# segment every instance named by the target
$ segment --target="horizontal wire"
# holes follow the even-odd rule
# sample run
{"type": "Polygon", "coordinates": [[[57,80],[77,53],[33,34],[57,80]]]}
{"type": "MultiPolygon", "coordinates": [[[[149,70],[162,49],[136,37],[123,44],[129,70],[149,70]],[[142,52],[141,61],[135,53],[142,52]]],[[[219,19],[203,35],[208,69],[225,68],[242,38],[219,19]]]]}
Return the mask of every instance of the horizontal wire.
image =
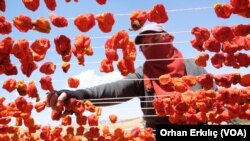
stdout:
{"type": "MultiPolygon", "coordinates": [[[[142,62],[147,61],[148,62],[161,61],[176,60],[185,60],[192,59],[195,57],[190,57],[192,58],[173,58],[159,59],[151,59],[139,60],[135,60],[135,62],[142,62]]],[[[100,61],[87,61],[89,62],[84,62],[85,66],[87,64],[99,64],[102,62],[100,61]]],[[[60,63],[53,63],[57,66],[60,66],[62,64],[60,63]]],[[[77,63],[69,63],[72,65],[80,65],[77,63]]],[[[17,65],[15,66],[20,67],[20,65],[17,65]]],[[[115,61],[113,62],[118,62],[116,61],[115,61]]],[[[40,66],[42,65],[41,63],[40,66]]]]}
{"type": "MultiPolygon", "coordinates": [[[[139,35],[144,36],[155,35],[164,34],[166,33],[149,33],[147,34],[129,34],[129,37],[134,37],[139,35]]],[[[111,35],[107,36],[89,36],[90,39],[103,39],[104,37],[104,39],[112,37],[114,35],[111,35]]],[[[175,31],[169,32],[167,33],[174,34],[180,34],[187,33],[191,33],[191,31],[184,30],[182,31],[175,31]]],[[[36,40],[28,40],[29,43],[32,43],[36,40]]],[[[53,42],[54,42],[54,39],[51,39],[48,41],[53,42]]],[[[74,40],[74,38],[69,38],[72,40],[74,40]]]]}
{"type": "MultiPolygon", "coordinates": [[[[209,6],[205,7],[201,7],[187,8],[179,9],[175,9],[165,10],[168,12],[180,12],[187,11],[202,10],[213,9],[213,7],[209,6]]],[[[114,16],[129,16],[132,14],[130,13],[123,13],[119,14],[114,14],[114,16]]],[[[73,20],[77,17],[70,17],[68,18],[65,19],[72,20],[73,20]]]]}
{"type": "MultiPolygon", "coordinates": [[[[92,102],[94,105],[99,104],[119,104],[124,102],[120,102],[116,101],[118,102],[112,101],[110,102],[92,102]]],[[[151,102],[153,101],[139,101],[142,103],[146,103],[151,102]]]]}
{"type": "MultiPolygon", "coordinates": [[[[190,41],[177,41],[175,42],[171,42],[157,43],[153,43],[141,44],[137,44],[138,46],[141,45],[158,45],[173,44],[181,44],[190,43],[190,41]]],[[[105,45],[101,46],[95,46],[91,48],[95,49],[105,49],[105,45]]],[[[56,51],[56,49],[50,49],[47,51],[56,51]]]]}
{"type": "MultiPolygon", "coordinates": [[[[102,98],[88,99],[89,100],[107,100],[120,99],[127,99],[136,98],[134,97],[113,97],[111,98],[102,98]]],[[[135,96],[138,98],[151,97],[156,97],[154,96],[135,96]]]]}
{"type": "MultiPolygon", "coordinates": [[[[182,60],[181,59],[185,60],[190,59],[194,59],[192,58],[169,58],[167,59],[153,59],[139,60],[136,61],[146,61],[151,62],[156,61],[160,61],[169,60],[178,59],[182,60]]],[[[146,80],[159,80],[159,78],[143,79],[143,78],[141,79],[121,79],[119,80],[126,81],[132,81],[139,80],[137,81],[146,80]]],[[[95,79],[91,79],[89,80],[83,80],[86,81],[113,81],[112,79],[104,80],[95,79]]],[[[86,62],[83,64],[98,64],[101,62],[99,61],[95,62],[86,62]]],[[[51,80],[54,82],[64,82],[67,80],[62,80],[56,79],[58,80],[51,80]]],[[[55,65],[62,65],[59,63],[55,63],[55,65]]],[[[69,63],[75,65],[75,64],[79,64],[77,63],[69,63]]],[[[35,83],[39,83],[39,81],[34,81],[35,83]]],[[[4,83],[2,82],[4,81],[0,81],[0,84],[4,83]]],[[[15,65],[18,67],[20,67],[20,65],[15,65]]],[[[27,82],[29,81],[24,81],[27,82]]]]}

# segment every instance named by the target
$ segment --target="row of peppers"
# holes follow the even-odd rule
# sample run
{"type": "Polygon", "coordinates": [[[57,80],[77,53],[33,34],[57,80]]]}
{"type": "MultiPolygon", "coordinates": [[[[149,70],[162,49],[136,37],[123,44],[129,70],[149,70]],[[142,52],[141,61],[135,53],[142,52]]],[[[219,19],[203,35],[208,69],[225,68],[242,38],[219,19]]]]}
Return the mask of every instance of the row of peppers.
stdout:
{"type": "MultiPolygon", "coordinates": [[[[34,12],[39,8],[40,4],[40,0],[22,0],[23,3],[25,7],[29,10],[34,12]]],[[[57,5],[57,4],[56,0],[44,0],[44,2],[46,6],[49,10],[54,11],[56,9],[57,5]]],[[[5,0],[0,0],[0,11],[5,12],[6,10],[6,4],[5,0]]],[[[97,3],[101,5],[105,5],[107,0],[96,0],[97,3]]],[[[71,2],[71,0],[65,0],[65,2],[71,2]]],[[[74,2],[78,2],[78,0],[74,0],[74,2]]]]}
{"type": "Polygon", "coordinates": [[[218,3],[214,5],[214,9],[217,16],[221,18],[226,18],[224,19],[230,18],[231,15],[234,14],[247,18],[250,18],[250,0],[230,0],[230,3],[218,3]]]}
{"type": "MultiPolygon", "coordinates": [[[[222,87],[229,88],[233,85],[239,84],[244,87],[249,87],[250,85],[250,74],[246,74],[242,75],[239,73],[224,74],[220,74],[214,75],[210,73],[206,73],[208,74],[204,74],[197,76],[193,76],[189,75],[181,77],[172,77],[168,74],[163,75],[159,77],[159,82],[163,85],[167,85],[170,90],[171,88],[171,91],[184,92],[188,90],[197,84],[200,84],[204,89],[208,90],[213,88],[215,83],[218,86],[222,87]]],[[[17,90],[17,91],[20,96],[24,96],[28,95],[28,97],[32,98],[36,98],[38,102],[39,101],[39,97],[38,93],[37,88],[34,81],[30,81],[27,85],[23,80],[18,81],[14,79],[10,78],[10,79],[4,81],[2,87],[4,89],[11,93],[15,90],[17,90]]],[[[49,90],[51,93],[54,92],[54,88],[52,84],[52,80],[50,76],[49,75],[42,77],[39,81],[43,90],[49,90]]],[[[80,82],[78,78],[69,77],[68,79],[68,83],[69,87],[73,88],[77,88],[78,87],[80,82]]]]}
{"type": "MultiPolygon", "coordinates": [[[[18,72],[16,66],[11,63],[10,56],[12,54],[18,59],[21,64],[21,71],[29,78],[33,71],[37,69],[38,65],[34,62],[41,62],[45,57],[47,52],[51,46],[49,40],[45,38],[41,38],[37,39],[30,45],[28,40],[24,39],[20,39],[15,41],[10,37],[4,37],[0,42],[0,55],[1,53],[0,62],[0,74],[12,75],[16,75],[18,72]]],[[[118,61],[119,57],[118,56],[117,49],[122,49],[123,57],[118,63],[118,68],[122,75],[126,75],[130,72],[134,72],[134,63],[136,56],[136,49],[134,41],[130,40],[128,34],[125,30],[121,30],[113,35],[113,36],[106,40],[105,47],[105,52],[106,58],[101,62],[100,69],[101,72],[110,72],[114,70],[112,63],[114,61],[118,61]]],[[[91,40],[89,37],[82,34],[78,34],[74,39],[74,44],[71,48],[71,39],[64,35],[60,35],[54,39],[55,48],[57,53],[61,56],[62,60],[61,67],[63,72],[67,73],[70,68],[70,62],[72,54],[77,58],[79,65],[84,65],[84,55],[92,56],[94,52],[91,46],[91,40]]],[[[45,74],[50,75],[54,73],[56,69],[56,65],[52,62],[48,61],[43,63],[40,67],[40,72],[45,74]]]]}
{"type": "MultiPolygon", "coordinates": [[[[99,127],[99,117],[101,114],[101,108],[95,106],[89,101],[76,100],[75,98],[68,99],[63,107],[58,107],[52,110],[51,116],[52,120],[61,120],[61,126],[57,126],[53,129],[49,126],[43,126],[36,124],[34,119],[31,115],[33,108],[35,108],[36,112],[40,112],[45,109],[46,105],[46,101],[40,101],[33,105],[32,102],[28,102],[24,97],[17,97],[14,101],[4,105],[5,98],[0,96],[0,137],[1,141],[33,141],[42,140],[49,141],[53,140],[58,141],[72,141],[93,140],[103,141],[108,139],[111,140],[125,140],[129,141],[137,139],[138,140],[146,140],[151,141],[155,140],[152,129],[149,128],[143,129],[136,127],[128,131],[126,131],[120,127],[114,129],[112,132],[107,125],[103,127],[99,127]],[[76,116],[76,122],[79,126],[71,126],[72,122],[71,116],[67,115],[63,115],[62,110],[73,111],[76,116]],[[16,118],[15,126],[9,126],[8,124],[11,122],[12,118],[16,118]],[[83,115],[83,114],[86,111],[93,113],[88,116],[83,115]],[[24,125],[27,129],[21,126],[24,125]]],[[[115,123],[117,120],[117,116],[113,114],[110,114],[109,117],[111,123],[115,123]]]]}
{"type": "Polygon", "coordinates": [[[244,50],[249,52],[250,48],[250,36],[248,36],[250,33],[250,24],[239,24],[231,27],[227,26],[216,26],[211,29],[211,34],[210,32],[207,28],[199,27],[195,27],[192,29],[192,33],[195,37],[195,39],[191,40],[191,43],[193,47],[197,50],[203,52],[195,58],[195,62],[198,66],[205,67],[209,58],[209,54],[204,51],[209,51],[215,53],[211,58],[211,62],[214,67],[218,69],[222,67],[223,65],[234,68],[247,67],[250,65],[250,55],[246,53],[243,53],[239,52],[244,50]]]}
{"type": "MultiPolygon", "coordinates": [[[[33,20],[29,17],[25,15],[20,15],[14,18],[13,23],[14,26],[21,32],[28,32],[29,30],[33,30],[44,33],[50,33],[51,28],[50,23],[51,22],[55,27],[63,28],[68,26],[68,19],[63,16],[58,16],[53,13],[52,12],[49,16],[50,21],[49,23],[49,20],[43,17],[39,17],[38,19],[34,20],[33,20]]],[[[87,32],[95,26],[97,21],[99,27],[102,32],[107,33],[112,31],[112,28],[115,22],[114,14],[113,14],[109,12],[103,12],[103,13],[95,15],[91,13],[88,13],[82,14],[78,16],[74,19],[74,25],[82,32],[87,32]]],[[[131,30],[138,30],[144,25],[147,20],[151,22],[162,23],[163,23],[167,22],[168,18],[168,17],[167,13],[163,4],[158,4],[154,6],[148,11],[143,10],[139,10],[133,11],[130,15],[131,26],[131,30]]],[[[10,22],[6,20],[5,16],[0,16],[0,34],[7,34],[11,33],[12,29],[12,26],[10,22]]]]}

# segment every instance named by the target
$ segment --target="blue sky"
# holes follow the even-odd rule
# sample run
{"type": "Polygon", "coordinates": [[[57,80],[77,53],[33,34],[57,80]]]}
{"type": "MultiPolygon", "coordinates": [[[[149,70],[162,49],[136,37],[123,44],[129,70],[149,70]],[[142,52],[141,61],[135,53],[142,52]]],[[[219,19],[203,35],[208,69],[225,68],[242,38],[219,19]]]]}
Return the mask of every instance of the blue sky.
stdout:
{"type": "MultiPolygon", "coordinates": [[[[72,65],[68,73],[66,75],[61,69],[60,64],[62,61],[60,56],[55,51],[55,47],[53,42],[51,42],[51,47],[47,54],[46,58],[42,61],[37,63],[39,65],[47,61],[53,61],[57,66],[56,72],[52,76],[54,88],[58,90],[65,88],[67,88],[67,78],[73,76],[81,78],[81,84],[79,88],[84,88],[116,80],[122,78],[114,63],[115,72],[108,74],[99,72],[100,61],[105,57],[104,48],[106,38],[123,29],[129,33],[131,39],[133,40],[138,32],[128,30],[130,26],[129,14],[135,10],[149,10],[156,4],[160,3],[164,4],[169,16],[169,21],[164,24],[167,31],[173,33],[174,37],[175,37],[174,44],[178,49],[182,51],[184,58],[192,58],[198,55],[200,53],[192,48],[189,41],[194,38],[189,32],[181,32],[184,31],[191,31],[194,26],[211,28],[218,25],[226,25],[231,26],[237,24],[249,24],[249,19],[243,18],[233,14],[230,19],[224,19],[218,18],[212,8],[215,3],[228,3],[230,0],[183,0],[179,1],[167,0],[120,0],[119,2],[116,0],[107,0],[106,5],[100,5],[94,0],[81,0],[77,3],[73,2],[67,3],[63,0],[57,0],[57,6],[54,12],[57,15],[62,15],[69,19],[69,25],[65,28],[58,28],[51,25],[52,29],[50,34],[41,33],[34,31],[29,31],[26,33],[20,33],[14,26],[12,29],[12,33],[8,35],[12,37],[15,40],[23,38],[33,41],[36,39],[43,37],[53,41],[56,36],[63,34],[72,39],[79,34],[83,34],[88,36],[92,39],[91,44],[94,49],[94,55],[85,57],[86,66],[81,66],[77,65],[77,61],[73,55],[71,61],[72,65]],[[80,14],[87,13],[99,14],[103,12],[110,12],[115,14],[115,23],[111,32],[109,33],[102,33],[96,24],[89,32],[80,32],[74,25],[72,19],[80,14]],[[202,8],[199,10],[184,10],[192,8],[202,8]]],[[[21,13],[30,17],[34,20],[39,17],[44,17],[48,19],[48,16],[50,12],[45,6],[44,1],[41,0],[39,9],[37,11],[33,12],[26,9],[20,0],[13,1],[9,0],[6,0],[6,12],[0,14],[6,17],[7,21],[11,21],[21,13]]],[[[116,113],[120,119],[124,119],[142,116],[139,106],[138,100],[135,99],[127,103],[115,106],[104,108],[102,119],[107,119],[109,113],[116,113]]],[[[0,84],[2,85],[3,81],[9,78],[13,78],[17,80],[23,80],[27,81],[34,80],[38,82],[43,75],[39,72],[39,68],[28,78],[18,69],[19,73],[15,76],[10,76],[0,75],[0,84]]],[[[37,115],[34,110],[34,116],[37,123],[46,124],[60,124],[49,119],[51,110],[48,108],[37,115]]],[[[206,68],[208,72],[216,74],[222,73],[239,72],[243,74],[247,73],[247,69],[243,68],[236,70],[227,67],[220,69],[213,68],[210,62],[206,68]]],[[[8,92],[0,88],[0,95],[6,97],[8,101],[14,100],[17,96],[17,92],[8,93],[8,92]]],[[[137,67],[143,64],[144,59],[141,53],[138,51],[135,65],[137,67]]],[[[40,83],[36,83],[37,88],[39,88],[39,93],[42,99],[45,97],[46,91],[40,89],[40,83]]],[[[11,59],[14,64],[20,65],[19,61],[12,56],[11,59]]],[[[1,36],[2,40],[5,36],[1,36]]],[[[73,44],[73,39],[70,43],[73,44]]]]}

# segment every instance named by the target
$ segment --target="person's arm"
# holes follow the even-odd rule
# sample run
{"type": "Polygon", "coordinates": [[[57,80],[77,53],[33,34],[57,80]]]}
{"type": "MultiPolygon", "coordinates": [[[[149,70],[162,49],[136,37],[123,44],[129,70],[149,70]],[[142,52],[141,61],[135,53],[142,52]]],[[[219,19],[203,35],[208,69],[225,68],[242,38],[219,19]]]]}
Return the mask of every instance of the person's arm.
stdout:
{"type": "Polygon", "coordinates": [[[97,104],[102,106],[107,105],[117,104],[122,101],[126,101],[133,98],[134,97],[138,96],[143,95],[144,91],[144,86],[142,78],[143,78],[142,73],[142,68],[138,68],[135,73],[131,74],[130,74],[121,80],[115,81],[117,82],[108,83],[96,86],[91,88],[81,89],[73,91],[69,90],[60,90],[59,93],[64,92],[66,92],[68,98],[85,99],[93,99],[90,101],[94,102],[98,102],[103,104],[97,104]],[[106,99],[105,101],[105,98],[120,98],[123,97],[130,97],[125,99],[124,98],[120,99],[106,99]],[[114,103],[104,104],[104,102],[112,102],[114,103]],[[100,99],[98,100],[92,100],[94,99],[100,99]]]}

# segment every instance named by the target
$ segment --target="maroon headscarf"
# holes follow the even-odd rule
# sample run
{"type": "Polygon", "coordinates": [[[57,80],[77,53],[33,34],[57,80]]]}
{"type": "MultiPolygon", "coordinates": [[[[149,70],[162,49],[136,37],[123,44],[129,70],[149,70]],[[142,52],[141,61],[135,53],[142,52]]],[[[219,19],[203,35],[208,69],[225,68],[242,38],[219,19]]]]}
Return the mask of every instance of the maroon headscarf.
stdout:
{"type": "MultiPolygon", "coordinates": [[[[165,94],[165,95],[173,90],[169,88],[169,87],[165,85],[161,85],[157,79],[162,75],[166,74],[170,74],[173,77],[180,77],[185,75],[186,71],[185,72],[185,67],[184,60],[182,59],[174,59],[177,58],[183,58],[183,57],[180,51],[175,48],[172,44],[162,44],[160,45],[155,45],[151,47],[144,51],[143,52],[144,55],[147,60],[144,64],[143,70],[144,74],[144,84],[146,89],[149,90],[154,90],[156,94],[156,95],[160,95],[165,94]],[[150,61],[150,59],[156,59],[157,61],[150,61]],[[158,78],[155,80],[150,80],[150,79],[158,78]],[[163,59],[163,60],[159,60],[161,59],[163,59]]],[[[172,42],[173,40],[173,36],[166,34],[165,42],[172,42]]]]}

